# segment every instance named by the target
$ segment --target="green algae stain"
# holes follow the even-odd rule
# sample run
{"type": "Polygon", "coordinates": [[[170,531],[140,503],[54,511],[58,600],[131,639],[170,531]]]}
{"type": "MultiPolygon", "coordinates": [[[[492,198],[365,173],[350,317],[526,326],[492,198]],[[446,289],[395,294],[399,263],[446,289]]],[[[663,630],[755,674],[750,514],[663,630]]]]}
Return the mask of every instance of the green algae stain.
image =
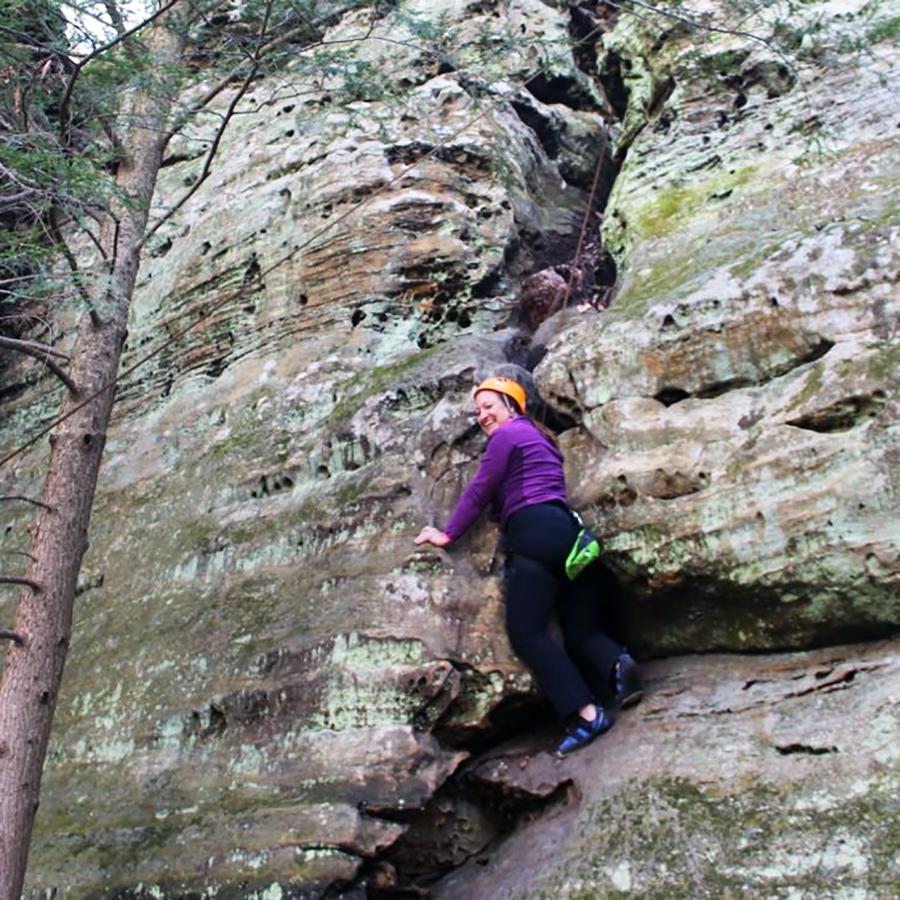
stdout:
{"type": "Polygon", "coordinates": [[[797,395],[786,408],[784,412],[789,412],[803,406],[807,403],[821,391],[823,382],[824,368],[824,364],[820,361],[815,363],[811,366],[805,379],[803,387],[797,395]]]}
{"type": "Polygon", "coordinates": [[[660,191],[657,197],[645,205],[637,220],[637,229],[644,238],[655,238],[663,236],[677,229],[680,224],[696,217],[704,205],[712,198],[725,195],[752,180],[757,170],[757,166],[746,166],[734,172],[714,176],[695,185],[671,186],[660,191]]]}
{"type": "Polygon", "coordinates": [[[421,642],[412,640],[379,640],[362,637],[355,632],[337,636],[330,652],[330,663],[335,666],[346,666],[355,670],[378,668],[388,665],[417,665],[422,663],[426,657],[424,648],[421,642]]]}
{"type": "Polygon", "coordinates": [[[674,291],[678,286],[686,283],[695,276],[701,273],[703,266],[691,255],[668,257],[664,263],[658,263],[650,269],[649,275],[642,275],[640,268],[635,276],[634,282],[627,292],[617,299],[615,310],[631,319],[639,318],[647,313],[648,304],[674,291]]]}
{"type": "Polygon", "coordinates": [[[871,43],[877,43],[890,40],[895,41],[900,35],[900,15],[883,21],[872,27],[866,32],[866,40],[871,43]]]}
{"type": "Polygon", "coordinates": [[[407,356],[398,362],[374,367],[366,372],[348,378],[335,387],[335,391],[339,397],[327,418],[327,423],[331,430],[336,430],[350,420],[363,406],[371,398],[395,386],[404,378],[413,372],[420,364],[446,347],[439,345],[407,356]]]}
{"type": "Polygon", "coordinates": [[[900,371],[900,343],[879,346],[860,360],[847,360],[841,363],[838,371],[841,376],[848,376],[854,373],[860,364],[864,367],[866,374],[879,381],[891,381],[896,380],[900,371]]]}
{"type": "Polygon", "coordinates": [[[334,493],[334,499],[337,507],[342,507],[355,501],[363,495],[371,480],[372,476],[368,474],[366,476],[354,478],[343,485],[334,493]]]}
{"type": "Polygon", "coordinates": [[[750,251],[736,262],[729,265],[727,270],[731,276],[741,281],[746,280],[756,273],[765,263],[773,258],[776,254],[784,249],[785,240],[783,236],[776,240],[770,241],[751,241],[750,251]]]}

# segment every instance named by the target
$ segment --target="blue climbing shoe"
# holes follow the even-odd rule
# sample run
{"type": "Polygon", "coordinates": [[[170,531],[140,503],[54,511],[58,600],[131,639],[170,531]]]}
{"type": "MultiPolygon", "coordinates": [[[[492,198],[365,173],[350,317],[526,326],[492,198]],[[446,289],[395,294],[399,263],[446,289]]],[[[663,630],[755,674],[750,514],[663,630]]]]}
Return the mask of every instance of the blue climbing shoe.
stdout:
{"type": "Polygon", "coordinates": [[[638,704],[643,698],[644,694],[643,683],[638,665],[625,650],[618,658],[614,666],[615,684],[615,702],[617,707],[624,709],[638,704]]]}
{"type": "Polygon", "coordinates": [[[566,727],[567,735],[557,748],[555,756],[562,758],[592,742],[596,738],[608,731],[614,725],[614,719],[606,713],[604,709],[598,706],[598,715],[593,721],[589,721],[579,716],[575,716],[572,722],[566,727]]]}

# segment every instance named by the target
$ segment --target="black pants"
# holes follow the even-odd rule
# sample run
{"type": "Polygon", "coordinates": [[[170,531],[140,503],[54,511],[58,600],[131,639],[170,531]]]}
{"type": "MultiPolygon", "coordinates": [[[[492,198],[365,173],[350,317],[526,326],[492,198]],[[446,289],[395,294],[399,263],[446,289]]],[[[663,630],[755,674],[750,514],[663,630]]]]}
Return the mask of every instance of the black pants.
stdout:
{"type": "Polygon", "coordinates": [[[580,527],[563,506],[550,502],[522,508],[509,518],[505,529],[512,556],[507,569],[506,601],[507,631],[513,649],[533,671],[557,714],[564,720],[606,691],[613,665],[624,648],[607,634],[616,623],[615,597],[599,563],[591,564],[575,581],[568,581],[563,565],[580,527]],[[549,624],[554,609],[558,616],[565,644],[564,650],[550,637],[549,624]]]}

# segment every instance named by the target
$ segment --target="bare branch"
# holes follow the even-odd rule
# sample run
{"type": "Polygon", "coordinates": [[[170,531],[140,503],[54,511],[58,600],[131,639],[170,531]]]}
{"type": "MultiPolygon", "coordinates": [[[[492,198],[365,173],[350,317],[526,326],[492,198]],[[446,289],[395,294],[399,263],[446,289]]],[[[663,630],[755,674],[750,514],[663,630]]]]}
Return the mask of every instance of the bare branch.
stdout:
{"type": "Polygon", "coordinates": [[[86,235],[99,252],[101,258],[104,262],[108,262],[108,257],[99,239],[89,227],[82,222],[80,228],[86,235]]]}
{"type": "Polygon", "coordinates": [[[6,338],[0,338],[0,346],[4,346],[9,349],[20,350],[26,353],[26,348],[38,352],[58,357],[68,361],[70,358],[69,354],[55,349],[46,345],[35,342],[6,338]]]}
{"type": "MultiPolygon", "coordinates": [[[[174,123],[171,131],[173,135],[183,127],[189,119],[201,111],[238,77],[247,61],[243,60],[218,82],[199,100],[189,109],[184,112],[174,123]]],[[[258,63],[266,53],[302,34],[309,26],[304,24],[272,39],[259,46],[254,54],[254,61],[258,63]]],[[[366,34],[358,37],[331,41],[319,40],[303,49],[307,50],[326,45],[360,42],[369,38],[374,28],[374,19],[366,34]]]]}
{"type": "MultiPolygon", "coordinates": [[[[159,229],[169,219],[192,197],[208,177],[223,135],[234,114],[239,103],[251,85],[259,70],[263,47],[259,47],[250,60],[251,68],[240,88],[232,99],[218,129],[207,154],[201,174],[188,191],[145,233],[138,246],[142,247],[159,229]]],[[[259,34],[260,41],[265,37],[272,8],[272,0],[269,0],[266,6],[264,17],[259,34]]]]}
{"type": "Polygon", "coordinates": [[[39,345],[33,345],[29,342],[21,341],[0,336],[0,347],[15,350],[39,360],[58,378],[62,381],[74,396],[80,396],[80,390],[73,380],[56,364],[48,358],[47,353],[48,348],[44,348],[39,345]]]}
{"type": "MultiPolygon", "coordinates": [[[[291,7],[290,14],[301,20],[318,42],[322,39],[323,33],[320,29],[318,23],[307,18],[303,14],[297,7],[291,7]]],[[[296,29],[292,30],[296,33],[296,29]]]]}
{"type": "MultiPolygon", "coordinates": [[[[108,382],[0,459],[0,468],[22,454],[58,426],[101,395],[132,374],[149,361],[226,305],[242,295],[245,288],[242,286],[204,309],[200,316],[172,334],[163,342],[139,358],[128,368],[112,378],[108,382]]],[[[455,140],[464,132],[489,115],[489,110],[485,108],[460,127],[445,137],[374,192],[370,194],[306,238],[302,243],[274,262],[259,274],[263,277],[284,264],[322,235],[373,201],[392,186],[407,177],[410,172],[455,140]]],[[[193,108],[189,113],[201,110],[206,103],[226,86],[229,79],[219,83],[200,105],[193,108]]],[[[522,83],[523,88],[544,72],[547,66],[541,66],[522,83]]],[[[579,39],[578,43],[586,43],[603,28],[599,25],[579,39]]],[[[260,50],[290,38],[288,33],[260,50]]],[[[170,137],[177,128],[169,132],[170,137]]]]}
{"type": "Polygon", "coordinates": [[[36,562],[36,557],[26,551],[18,550],[0,550],[0,554],[7,555],[25,556],[31,560],[31,561],[36,562]]]}
{"type": "Polygon", "coordinates": [[[40,501],[21,495],[8,495],[4,496],[0,496],[0,502],[9,501],[20,501],[29,503],[41,507],[50,511],[54,511],[52,507],[40,501]]]}
{"type": "Polygon", "coordinates": [[[15,576],[0,576],[0,584],[9,584],[27,586],[37,593],[41,593],[43,589],[41,585],[31,579],[15,576]]]}
{"type": "Polygon", "coordinates": [[[0,640],[6,639],[11,641],[20,646],[23,646],[25,642],[23,637],[16,632],[5,629],[0,629],[0,640]]]}

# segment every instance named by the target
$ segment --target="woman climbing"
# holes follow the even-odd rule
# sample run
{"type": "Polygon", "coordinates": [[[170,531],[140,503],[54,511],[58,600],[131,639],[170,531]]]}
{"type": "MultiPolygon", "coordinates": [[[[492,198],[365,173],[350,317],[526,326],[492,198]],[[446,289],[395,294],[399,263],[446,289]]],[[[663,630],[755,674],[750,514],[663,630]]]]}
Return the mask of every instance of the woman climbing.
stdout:
{"type": "Polygon", "coordinates": [[[526,396],[521,384],[504,377],[491,377],[479,384],[474,393],[477,422],[489,439],[480,468],[458,503],[444,530],[427,525],[414,541],[444,547],[461,536],[489,504],[505,533],[511,554],[506,581],[506,624],[511,646],[531,668],[567,732],[556,752],[560,757],[581,748],[612,727],[614,721],[588,685],[588,680],[610,690],[617,705],[625,707],[638,703],[643,695],[639,669],[625,649],[605,632],[604,607],[591,567],[571,581],[565,575],[565,562],[579,534],[580,524],[567,505],[562,456],[554,437],[525,416],[526,396]],[[564,650],[551,637],[548,624],[555,608],[566,644],[564,650]]]}

